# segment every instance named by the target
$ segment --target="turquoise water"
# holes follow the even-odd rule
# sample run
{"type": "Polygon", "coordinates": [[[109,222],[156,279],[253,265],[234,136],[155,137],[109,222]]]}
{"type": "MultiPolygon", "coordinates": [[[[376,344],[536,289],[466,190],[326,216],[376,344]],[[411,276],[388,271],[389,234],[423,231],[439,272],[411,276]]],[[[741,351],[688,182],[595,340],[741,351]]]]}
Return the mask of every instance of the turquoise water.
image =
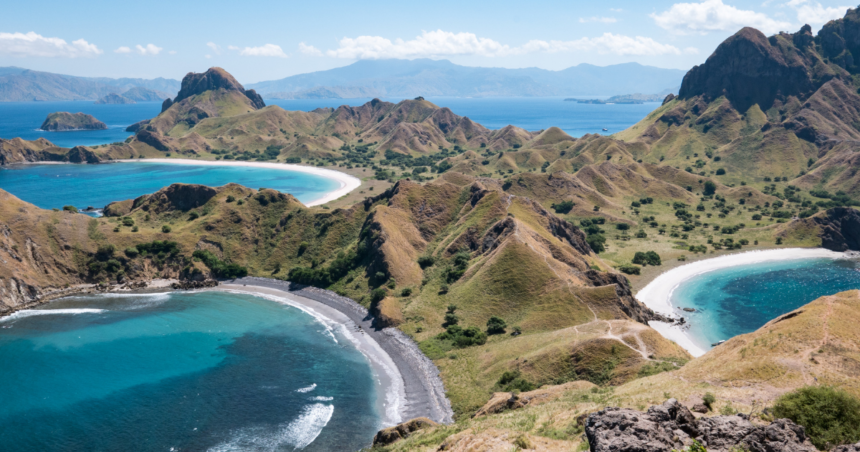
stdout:
{"type": "Polygon", "coordinates": [[[144,102],[133,104],[114,105],[106,104],[95,104],[91,101],[63,101],[61,102],[0,102],[0,138],[8,139],[19,137],[28,140],[45,138],[60,147],[73,147],[79,145],[91,146],[122,141],[134,134],[124,131],[128,126],[142,120],[154,117],[161,112],[161,102],[144,102]],[[81,112],[89,114],[108,125],[107,130],[50,132],[38,130],[48,114],[56,111],[81,112]]]}
{"type": "Polygon", "coordinates": [[[19,312],[0,321],[0,449],[11,451],[229,451],[356,450],[369,445],[380,424],[374,380],[367,360],[343,337],[300,310],[257,297],[217,292],[73,297],[53,302],[44,310],[19,312]]]}
{"type": "Polygon", "coordinates": [[[690,331],[694,341],[704,350],[710,349],[713,343],[756,330],[774,318],[794,310],[822,296],[834,294],[845,290],[860,289],[860,264],[856,261],[844,259],[799,259],[737,266],[705,273],[682,283],[672,294],[672,305],[678,308],[691,307],[697,309],[696,313],[680,312],[690,324],[690,331]]]}
{"type": "Polygon", "coordinates": [[[241,167],[189,165],[137,162],[124,163],[89,165],[59,165],[55,164],[23,165],[0,167],[0,188],[9,192],[21,199],[42,208],[61,208],[65,205],[73,205],[79,208],[93,207],[100,208],[111,202],[135,198],[144,194],[152,193],[173,183],[192,183],[210,186],[220,186],[232,182],[253,188],[270,188],[296,196],[299,200],[306,203],[320,198],[341,186],[337,181],[311,174],[301,172],[251,167],[241,167]]]}

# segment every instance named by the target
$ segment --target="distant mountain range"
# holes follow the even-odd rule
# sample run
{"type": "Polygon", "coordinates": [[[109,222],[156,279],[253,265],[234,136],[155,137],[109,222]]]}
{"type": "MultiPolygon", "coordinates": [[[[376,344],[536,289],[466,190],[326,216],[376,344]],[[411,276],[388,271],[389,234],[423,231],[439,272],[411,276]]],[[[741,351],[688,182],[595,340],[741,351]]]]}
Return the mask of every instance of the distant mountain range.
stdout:
{"type": "MultiPolygon", "coordinates": [[[[279,99],[349,98],[376,97],[413,98],[419,96],[485,97],[605,96],[632,93],[645,93],[678,92],[685,70],[665,69],[630,63],[602,67],[586,64],[582,64],[559,71],[553,71],[535,68],[513,69],[459,66],[446,60],[417,59],[413,60],[363,60],[344,67],[246,85],[266,98],[279,99]]],[[[36,71],[15,67],[0,67],[0,101],[35,101],[96,100],[113,93],[141,101],[123,94],[132,88],[143,88],[173,96],[180,90],[180,81],[171,79],[99,78],[80,77],[36,71]]]]}
{"type": "Polygon", "coordinates": [[[80,77],[36,71],[15,67],[1,67],[0,72],[0,101],[4,102],[25,101],[55,101],[78,100],[96,100],[112,93],[121,94],[135,88],[143,88],[173,96],[179,91],[180,84],[178,80],[161,78],[153,79],[119,78],[115,79],[102,77],[96,78],[80,77]]]}
{"type": "Polygon", "coordinates": [[[667,90],[677,92],[686,71],[674,69],[665,69],[630,63],[602,67],[586,64],[582,64],[559,71],[553,71],[536,68],[513,69],[459,66],[446,60],[417,59],[413,60],[365,60],[340,68],[288,77],[280,80],[255,83],[247,85],[266,98],[300,99],[319,98],[390,97],[445,96],[464,97],[605,96],[632,93],[658,93],[667,90]]]}

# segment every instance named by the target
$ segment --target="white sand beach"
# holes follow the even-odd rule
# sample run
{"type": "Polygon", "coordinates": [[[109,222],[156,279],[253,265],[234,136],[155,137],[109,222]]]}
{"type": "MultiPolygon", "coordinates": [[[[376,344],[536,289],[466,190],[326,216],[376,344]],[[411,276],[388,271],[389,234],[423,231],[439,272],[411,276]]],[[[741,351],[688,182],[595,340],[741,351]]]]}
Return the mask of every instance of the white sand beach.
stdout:
{"type": "Polygon", "coordinates": [[[118,160],[114,162],[155,163],[180,164],[206,166],[240,166],[292,171],[308,173],[336,181],[341,185],[338,189],[330,192],[322,197],[306,203],[307,206],[321,205],[339,198],[347,194],[361,185],[361,181],[357,178],[338,171],[327,169],[302,165],[267,162],[235,161],[219,161],[184,159],[157,159],[128,159],[118,160]]]}
{"type": "MultiPolygon", "coordinates": [[[[742,252],[699,261],[688,264],[675,268],[660,275],[652,281],[635,295],[637,299],[656,312],[664,315],[673,317],[677,316],[675,308],[671,303],[672,293],[681,283],[703,273],[740,265],[752,264],[770,261],[779,261],[814,258],[826,258],[835,259],[844,258],[846,254],[819,248],[787,248],[781,249],[742,252]]],[[[707,352],[695,344],[689,333],[679,326],[663,322],[652,321],[648,324],[667,338],[675,342],[697,358],[707,352]]]]}

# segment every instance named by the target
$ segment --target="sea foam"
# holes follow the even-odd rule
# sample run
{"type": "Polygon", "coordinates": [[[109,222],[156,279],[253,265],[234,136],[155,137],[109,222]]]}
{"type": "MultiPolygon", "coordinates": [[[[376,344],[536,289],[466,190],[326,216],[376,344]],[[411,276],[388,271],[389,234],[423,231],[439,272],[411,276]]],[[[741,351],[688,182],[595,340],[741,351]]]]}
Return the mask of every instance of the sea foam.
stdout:
{"type": "Polygon", "coordinates": [[[235,432],[232,439],[208,450],[212,452],[255,451],[265,452],[279,450],[286,446],[291,446],[297,449],[303,449],[312,443],[319,435],[331,419],[335,406],[319,403],[304,406],[298,418],[287,424],[283,424],[273,429],[269,427],[249,427],[235,432]]]}
{"type": "Polygon", "coordinates": [[[0,322],[13,321],[28,317],[42,315],[68,315],[91,314],[97,314],[105,312],[107,311],[103,309],[94,309],[83,308],[79,309],[45,309],[23,310],[15,312],[8,316],[0,319],[0,322]]]}

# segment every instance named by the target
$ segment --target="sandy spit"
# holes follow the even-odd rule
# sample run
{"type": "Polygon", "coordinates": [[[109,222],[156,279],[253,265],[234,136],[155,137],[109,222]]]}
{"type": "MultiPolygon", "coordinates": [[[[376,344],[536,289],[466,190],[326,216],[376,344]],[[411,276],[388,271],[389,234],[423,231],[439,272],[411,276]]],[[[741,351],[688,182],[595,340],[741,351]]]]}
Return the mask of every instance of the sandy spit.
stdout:
{"type": "Polygon", "coordinates": [[[339,188],[326,194],[322,197],[305,204],[308,206],[317,206],[335,200],[347,194],[361,185],[361,181],[357,178],[338,171],[327,169],[302,165],[266,162],[234,161],[213,161],[185,159],[127,159],[117,160],[113,162],[140,163],[158,163],[212,166],[240,166],[302,172],[327,178],[339,182],[339,188]]]}
{"type": "MultiPolygon", "coordinates": [[[[677,307],[671,304],[671,296],[675,289],[684,282],[703,273],[740,265],[752,264],[770,261],[778,261],[815,258],[826,258],[835,259],[844,258],[846,254],[819,248],[786,248],[778,249],[737,253],[699,261],[675,268],[660,275],[637,293],[636,298],[654,311],[667,316],[677,317],[677,307]]],[[[676,325],[663,322],[652,321],[648,324],[665,337],[675,342],[697,358],[707,352],[695,344],[689,332],[676,325]]]]}

